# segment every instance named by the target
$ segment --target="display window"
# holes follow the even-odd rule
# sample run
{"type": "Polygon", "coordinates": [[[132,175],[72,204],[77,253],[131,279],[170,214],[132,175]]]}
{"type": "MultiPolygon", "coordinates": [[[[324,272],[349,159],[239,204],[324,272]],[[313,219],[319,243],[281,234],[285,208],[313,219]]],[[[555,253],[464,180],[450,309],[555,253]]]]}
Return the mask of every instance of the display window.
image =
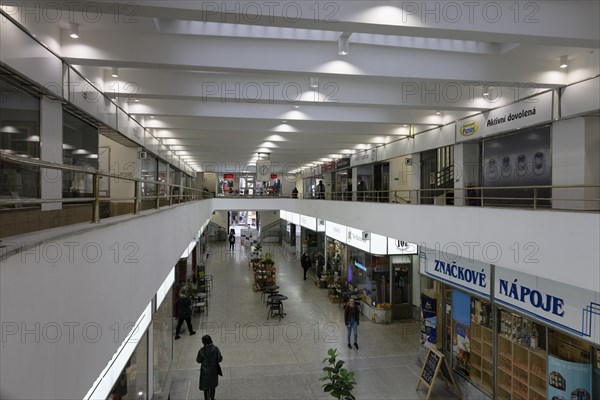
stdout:
{"type": "Polygon", "coordinates": [[[111,391],[107,399],[110,400],[145,400],[149,398],[148,393],[148,335],[146,331],[140,340],[134,352],[130,358],[120,376],[111,391]]]}
{"type": "Polygon", "coordinates": [[[153,375],[154,393],[161,393],[169,389],[164,387],[168,373],[170,369],[173,356],[173,310],[172,303],[166,299],[173,299],[173,288],[171,287],[164,300],[153,316],[153,375]]]}
{"type": "Polygon", "coordinates": [[[593,395],[592,364],[593,349],[591,345],[585,342],[559,331],[549,329],[548,342],[547,375],[547,391],[549,399],[559,400],[561,399],[570,400],[591,400],[598,397],[593,395]]]}

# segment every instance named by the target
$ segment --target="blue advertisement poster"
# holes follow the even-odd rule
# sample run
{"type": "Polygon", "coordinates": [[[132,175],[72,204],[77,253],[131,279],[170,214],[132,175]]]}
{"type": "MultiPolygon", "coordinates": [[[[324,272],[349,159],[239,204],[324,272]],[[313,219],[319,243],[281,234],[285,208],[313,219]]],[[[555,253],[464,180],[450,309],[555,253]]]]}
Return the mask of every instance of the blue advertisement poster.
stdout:
{"type": "Polygon", "coordinates": [[[548,375],[547,379],[548,385],[548,400],[592,400],[592,365],[570,362],[548,355],[548,375]]]}
{"type": "Polygon", "coordinates": [[[454,289],[452,291],[452,308],[453,330],[453,354],[454,360],[453,367],[468,376],[470,368],[470,354],[471,350],[470,341],[470,295],[454,289]]]}
{"type": "Polygon", "coordinates": [[[437,308],[437,300],[424,294],[421,294],[422,325],[421,330],[421,344],[426,347],[430,347],[435,348],[437,335],[437,320],[436,316],[437,308]]]}

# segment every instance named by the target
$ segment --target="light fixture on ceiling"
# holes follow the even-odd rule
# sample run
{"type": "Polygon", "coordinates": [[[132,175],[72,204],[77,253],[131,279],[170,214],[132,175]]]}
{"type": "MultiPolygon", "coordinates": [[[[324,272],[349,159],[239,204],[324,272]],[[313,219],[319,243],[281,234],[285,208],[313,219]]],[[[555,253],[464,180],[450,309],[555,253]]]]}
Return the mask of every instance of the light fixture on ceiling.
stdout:
{"type": "Polygon", "coordinates": [[[560,57],[560,68],[566,68],[568,66],[567,59],[568,58],[567,55],[564,55],[560,57]]]}
{"type": "Polygon", "coordinates": [[[79,25],[75,23],[70,23],[70,37],[74,39],[78,39],[79,37],[79,25]]]}
{"type": "Polygon", "coordinates": [[[149,117],[153,119],[155,118],[152,114],[152,116],[149,117]]]}
{"type": "Polygon", "coordinates": [[[319,78],[317,77],[310,77],[310,87],[313,88],[318,88],[319,86],[319,78]]]}
{"type": "Polygon", "coordinates": [[[112,77],[117,78],[118,76],[118,68],[116,67],[112,67],[112,77]]]}
{"type": "Polygon", "coordinates": [[[293,107],[294,109],[298,109],[301,107],[298,105],[294,105],[293,107]]]}
{"type": "Polygon", "coordinates": [[[436,111],[435,115],[436,114],[437,115],[441,115],[441,111],[436,111]]]}
{"type": "Polygon", "coordinates": [[[282,120],[282,123],[286,123],[289,121],[286,120],[282,120]]]}
{"type": "Polygon", "coordinates": [[[345,32],[341,34],[341,35],[338,39],[338,54],[343,56],[349,54],[349,38],[351,34],[352,33],[347,33],[345,32]]]}

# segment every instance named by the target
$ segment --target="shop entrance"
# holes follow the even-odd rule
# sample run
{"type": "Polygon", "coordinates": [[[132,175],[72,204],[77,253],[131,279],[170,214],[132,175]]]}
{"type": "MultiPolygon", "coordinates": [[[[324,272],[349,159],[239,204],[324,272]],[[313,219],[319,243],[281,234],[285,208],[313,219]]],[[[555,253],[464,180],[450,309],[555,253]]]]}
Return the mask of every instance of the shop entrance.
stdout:
{"type": "Polygon", "coordinates": [[[412,264],[393,264],[392,306],[392,315],[394,320],[399,319],[413,319],[412,294],[412,264]]]}

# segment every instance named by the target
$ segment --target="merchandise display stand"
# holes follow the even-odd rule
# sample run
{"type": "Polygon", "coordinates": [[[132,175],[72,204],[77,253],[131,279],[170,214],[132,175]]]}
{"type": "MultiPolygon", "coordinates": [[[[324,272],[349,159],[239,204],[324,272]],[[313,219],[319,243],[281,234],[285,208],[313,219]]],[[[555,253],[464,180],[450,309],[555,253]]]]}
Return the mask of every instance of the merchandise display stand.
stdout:
{"type": "Polygon", "coordinates": [[[260,291],[260,288],[267,286],[271,286],[276,285],[276,268],[274,265],[270,266],[263,266],[257,263],[253,264],[254,276],[254,280],[253,287],[254,291],[260,291]]]}

